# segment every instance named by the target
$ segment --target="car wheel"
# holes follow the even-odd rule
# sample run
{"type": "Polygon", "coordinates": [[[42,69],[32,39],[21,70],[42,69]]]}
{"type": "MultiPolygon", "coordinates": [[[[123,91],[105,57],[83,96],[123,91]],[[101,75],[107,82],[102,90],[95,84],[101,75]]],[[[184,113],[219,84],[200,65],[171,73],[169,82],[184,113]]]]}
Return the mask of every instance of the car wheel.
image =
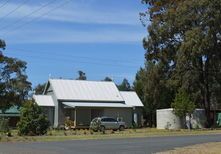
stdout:
{"type": "Polygon", "coordinates": [[[125,127],[121,125],[119,128],[119,131],[123,131],[125,128],[125,127]]]}

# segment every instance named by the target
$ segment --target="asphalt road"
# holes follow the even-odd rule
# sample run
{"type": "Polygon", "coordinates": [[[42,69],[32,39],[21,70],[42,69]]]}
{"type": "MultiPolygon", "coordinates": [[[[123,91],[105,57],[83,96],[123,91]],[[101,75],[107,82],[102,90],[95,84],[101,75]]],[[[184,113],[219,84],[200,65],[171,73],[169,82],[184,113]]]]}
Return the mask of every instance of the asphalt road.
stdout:
{"type": "Polygon", "coordinates": [[[57,142],[43,142],[21,143],[0,143],[0,154],[62,154],[119,154],[145,154],[158,152],[172,149],[176,147],[180,147],[197,144],[201,143],[214,142],[221,142],[221,134],[217,135],[211,135],[189,136],[181,136],[159,137],[138,138],[122,139],[116,139],[94,140],[77,140],[57,142]]]}

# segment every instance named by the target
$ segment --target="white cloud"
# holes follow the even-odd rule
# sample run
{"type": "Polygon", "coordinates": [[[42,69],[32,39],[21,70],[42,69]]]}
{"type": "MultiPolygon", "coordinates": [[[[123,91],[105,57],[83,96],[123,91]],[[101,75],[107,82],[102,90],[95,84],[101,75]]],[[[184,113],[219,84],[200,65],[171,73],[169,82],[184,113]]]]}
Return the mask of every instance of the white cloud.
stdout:
{"type": "MultiPolygon", "coordinates": [[[[103,8],[94,8],[89,5],[84,5],[84,3],[73,3],[78,1],[73,1],[68,5],[59,9],[55,10],[46,16],[42,17],[40,22],[33,22],[29,23],[29,21],[38,17],[65,1],[57,1],[59,2],[50,5],[26,18],[22,18],[22,17],[26,16],[35,10],[39,9],[40,6],[45,5],[40,1],[38,5],[34,4],[28,4],[24,5],[14,13],[7,17],[7,22],[1,23],[0,19],[0,27],[6,25],[7,29],[0,30],[1,38],[5,39],[9,43],[13,44],[18,43],[111,43],[134,42],[141,42],[141,41],[145,34],[145,28],[144,30],[139,22],[138,13],[132,10],[123,10],[118,8],[116,9],[110,8],[106,10],[103,8]],[[77,29],[74,29],[75,23],[80,23],[86,25],[90,24],[94,24],[95,29],[89,29],[78,26],[77,29]],[[12,23],[18,21],[21,17],[23,20],[18,23],[14,24],[12,23]],[[52,21],[56,21],[58,23],[50,22],[52,21]],[[24,24],[21,28],[18,26],[24,24]],[[24,23],[28,22],[28,26],[24,23]],[[99,24],[98,26],[95,24],[99,24]]],[[[6,9],[0,10],[0,14],[2,14],[2,17],[10,11],[17,7],[19,3],[9,3],[6,9]]]]}
{"type": "MultiPolygon", "coordinates": [[[[115,9],[111,8],[104,10],[103,8],[99,9],[91,8],[90,6],[86,5],[79,4],[75,2],[67,3],[67,6],[64,6],[58,9],[52,9],[55,8],[61,4],[60,2],[49,5],[46,7],[28,17],[22,20],[30,20],[30,18],[36,18],[49,11],[50,12],[49,14],[42,17],[40,18],[49,21],[65,22],[76,23],[82,23],[103,24],[115,24],[136,25],[140,25],[139,18],[139,12],[131,10],[115,9]]],[[[13,20],[21,18],[28,15],[33,11],[38,9],[43,5],[36,5],[24,4],[20,9],[16,10],[16,12],[7,17],[7,19],[11,19],[13,20]]],[[[3,17],[8,12],[13,9],[16,8],[19,4],[17,3],[9,3],[6,8],[1,10],[0,13],[3,17]]],[[[65,1],[60,1],[63,2],[65,1]]]]}
{"type": "Polygon", "coordinates": [[[116,30],[111,29],[101,30],[92,31],[66,30],[49,29],[47,30],[38,31],[40,30],[34,31],[29,30],[13,33],[9,36],[3,39],[7,40],[7,42],[12,44],[19,43],[121,43],[126,42],[124,43],[137,42],[141,42],[143,36],[142,32],[131,31],[127,30],[116,30]]]}

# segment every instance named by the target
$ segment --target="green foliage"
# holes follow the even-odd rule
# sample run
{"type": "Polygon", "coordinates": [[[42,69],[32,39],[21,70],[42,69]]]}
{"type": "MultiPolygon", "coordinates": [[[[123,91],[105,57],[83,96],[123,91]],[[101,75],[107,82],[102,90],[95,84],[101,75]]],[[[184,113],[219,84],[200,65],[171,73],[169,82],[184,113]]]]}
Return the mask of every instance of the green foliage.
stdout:
{"type": "Polygon", "coordinates": [[[6,46],[6,44],[4,40],[0,39],[0,48],[2,48],[4,50],[6,46]]]}
{"type": "Polygon", "coordinates": [[[22,135],[43,135],[47,133],[47,129],[49,128],[49,122],[46,117],[43,113],[41,109],[35,102],[31,101],[27,101],[24,105],[21,110],[21,117],[19,122],[17,125],[19,130],[19,134],[22,135]]]}
{"type": "Polygon", "coordinates": [[[44,84],[38,84],[34,89],[36,95],[41,94],[43,94],[45,87],[47,83],[42,83],[44,84]]]}
{"type": "MultiPolygon", "coordinates": [[[[6,44],[4,40],[0,39],[0,49],[2,49],[4,50],[6,46],[6,44]]],[[[3,55],[2,51],[0,50],[0,61],[2,61],[3,55]]]]}
{"type": "Polygon", "coordinates": [[[78,80],[87,80],[86,73],[84,73],[84,72],[80,70],[79,72],[78,70],[78,73],[79,77],[75,79],[78,80]]]}
{"type": "Polygon", "coordinates": [[[192,114],[195,109],[195,105],[190,99],[187,93],[183,90],[179,90],[175,97],[174,101],[171,105],[171,106],[174,110],[175,115],[179,116],[181,118],[185,117],[188,114],[192,114]]]}
{"type": "Polygon", "coordinates": [[[9,119],[1,117],[0,118],[0,132],[4,132],[5,133],[9,132],[9,119]]]}
{"type": "Polygon", "coordinates": [[[125,77],[120,85],[117,85],[118,89],[121,91],[131,91],[132,88],[131,88],[130,84],[126,78],[125,77]]]}
{"type": "Polygon", "coordinates": [[[136,77],[134,84],[134,88],[144,105],[144,117],[147,121],[146,120],[147,125],[151,126],[156,125],[156,110],[160,108],[165,108],[170,107],[170,102],[172,101],[173,97],[173,93],[171,89],[167,87],[165,83],[166,79],[165,75],[163,71],[163,65],[156,65],[150,62],[146,64],[146,68],[142,68],[137,72],[136,77]]]}
{"type": "Polygon", "coordinates": [[[2,57],[4,58],[0,61],[0,98],[1,102],[0,104],[0,108],[3,112],[7,109],[14,105],[20,106],[22,102],[28,98],[29,92],[31,89],[31,83],[26,79],[28,78],[25,72],[26,68],[26,62],[20,60],[15,58],[6,57],[2,57]]]}
{"type": "Polygon", "coordinates": [[[217,124],[220,128],[221,126],[221,113],[218,113],[217,116],[217,124]]]}
{"type": "Polygon", "coordinates": [[[162,84],[170,89],[174,92],[173,97],[180,88],[185,90],[188,94],[191,100],[195,103],[197,107],[202,107],[206,110],[208,124],[211,125],[210,116],[210,112],[211,106],[215,104],[220,105],[221,95],[220,96],[221,86],[221,53],[220,55],[221,47],[221,32],[220,28],[221,22],[221,15],[220,11],[221,5],[221,0],[175,0],[159,0],[155,1],[151,0],[141,0],[147,6],[148,10],[140,14],[142,23],[146,26],[148,24],[148,36],[143,41],[143,45],[146,51],[146,57],[147,63],[153,63],[156,67],[160,66],[163,76],[163,82],[162,84]]]}
{"type": "Polygon", "coordinates": [[[136,73],[134,84],[133,82],[134,89],[142,101],[143,103],[144,101],[144,85],[145,71],[143,68],[139,68],[141,69],[136,73]]]}
{"type": "Polygon", "coordinates": [[[113,80],[109,77],[104,77],[106,78],[102,81],[111,81],[113,80]]]}

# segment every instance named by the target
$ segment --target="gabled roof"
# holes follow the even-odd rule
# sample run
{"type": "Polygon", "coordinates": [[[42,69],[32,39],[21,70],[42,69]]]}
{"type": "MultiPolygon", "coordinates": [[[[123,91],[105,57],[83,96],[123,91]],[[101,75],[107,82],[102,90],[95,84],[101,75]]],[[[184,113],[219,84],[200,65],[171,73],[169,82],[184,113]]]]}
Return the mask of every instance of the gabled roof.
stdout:
{"type": "MultiPolygon", "coordinates": [[[[11,107],[4,112],[6,114],[19,114],[20,112],[19,113],[19,108],[17,106],[13,106],[11,107]]],[[[2,114],[2,110],[0,110],[0,114],[2,114]]]]}
{"type": "Polygon", "coordinates": [[[92,101],[101,102],[124,102],[123,98],[122,98],[120,93],[116,86],[113,82],[99,81],[94,81],[76,80],[56,79],[50,79],[49,82],[58,100],[67,101],[87,101],[94,102],[92,101]]]}
{"type": "Polygon", "coordinates": [[[125,101],[125,104],[129,106],[138,107],[143,107],[143,105],[141,101],[136,93],[137,92],[129,91],[120,91],[121,96],[122,96],[125,101]]]}
{"type": "Polygon", "coordinates": [[[48,107],[52,106],[55,106],[51,96],[47,95],[34,95],[33,97],[36,102],[39,106],[50,106],[48,107]]]}

